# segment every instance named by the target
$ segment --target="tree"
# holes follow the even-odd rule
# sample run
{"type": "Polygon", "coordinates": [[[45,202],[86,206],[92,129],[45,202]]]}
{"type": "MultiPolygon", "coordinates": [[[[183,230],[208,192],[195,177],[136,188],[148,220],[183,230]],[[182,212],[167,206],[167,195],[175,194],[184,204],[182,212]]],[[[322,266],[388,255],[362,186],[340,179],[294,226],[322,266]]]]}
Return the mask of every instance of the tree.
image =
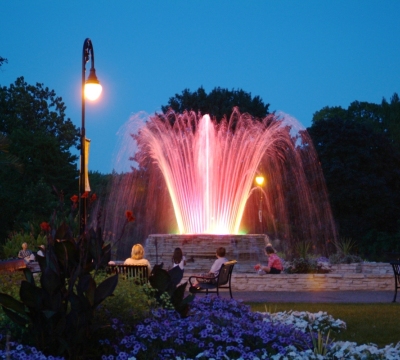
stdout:
{"type": "Polygon", "coordinates": [[[378,256],[387,251],[400,250],[399,245],[394,241],[390,242],[386,241],[389,236],[394,239],[399,231],[400,191],[400,154],[398,145],[387,130],[388,120],[383,111],[382,106],[367,103],[353,102],[348,109],[335,108],[325,108],[315,114],[312,125],[308,130],[316,149],[321,162],[329,193],[334,216],[339,227],[339,232],[342,237],[350,237],[357,241],[360,249],[365,255],[378,256]],[[386,239],[384,243],[379,243],[378,238],[386,239]]]}
{"type": "Polygon", "coordinates": [[[4,63],[8,63],[8,60],[7,59],[0,56],[0,65],[1,67],[4,63]]]}
{"type": "Polygon", "coordinates": [[[19,170],[20,171],[22,171],[22,167],[17,157],[9,153],[9,142],[6,136],[0,133],[0,167],[5,166],[12,166],[19,170]]]}
{"type": "Polygon", "coordinates": [[[202,86],[196,91],[192,92],[188,89],[183,90],[181,95],[176,93],[175,96],[170,98],[167,105],[161,107],[164,114],[168,112],[169,108],[178,113],[183,113],[185,110],[199,112],[203,114],[208,114],[212,117],[215,117],[219,121],[225,116],[229,119],[232,113],[233,107],[237,106],[242,114],[246,112],[257,118],[264,118],[268,113],[269,104],[265,104],[259,96],[253,97],[248,93],[242,90],[230,90],[217,87],[212,90],[208,95],[202,86]]]}
{"type": "Polygon", "coordinates": [[[31,221],[38,223],[48,219],[57,200],[57,194],[63,193],[66,197],[77,191],[77,174],[76,163],[77,157],[70,154],[70,148],[77,146],[79,138],[79,131],[65,115],[65,107],[61,97],[57,97],[54,90],[50,90],[42,84],[30,85],[25,82],[22,76],[8,87],[0,87],[0,131],[9,141],[9,152],[18,158],[23,167],[22,173],[3,165],[0,169],[0,201],[3,206],[0,221],[0,241],[4,239],[8,232],[22,228],[24,223],[31,221]]]}

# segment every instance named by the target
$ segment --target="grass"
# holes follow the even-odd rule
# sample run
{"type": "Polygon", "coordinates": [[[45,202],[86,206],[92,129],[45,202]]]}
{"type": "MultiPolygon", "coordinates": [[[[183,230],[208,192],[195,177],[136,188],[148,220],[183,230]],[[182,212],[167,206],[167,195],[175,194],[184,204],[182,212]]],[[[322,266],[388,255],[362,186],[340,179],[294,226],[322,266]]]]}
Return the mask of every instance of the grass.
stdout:
{"type": "Polygon", "coordinates": [[[347,325],[347,329],[341,333],[332,336],[335,340],[350,341],[358,343],[359,345],[364,344],[373,343],[381,347],[392,343],[396,345],[400,340],[399,322],[400,316],[400,303],[382,304],[383,303],[368,304],[341,304],[319,303],[248,303],[253,311],[267,312],[279,312],[292,310],[295,311],[307,311],[313,313],[320,311],[326,312],[334,318],[344,320],[347,325]]]}

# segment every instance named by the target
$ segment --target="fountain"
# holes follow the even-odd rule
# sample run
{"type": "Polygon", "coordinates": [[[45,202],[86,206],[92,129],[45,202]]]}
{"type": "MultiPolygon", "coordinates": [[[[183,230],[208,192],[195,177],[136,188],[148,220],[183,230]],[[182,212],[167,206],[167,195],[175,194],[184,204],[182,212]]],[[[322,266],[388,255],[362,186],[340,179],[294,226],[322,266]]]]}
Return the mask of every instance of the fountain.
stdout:
{"type": "MultiPolygon", "coordinates": [[[[297,123],[288,117],[271,114],[260,120],[254,119],[248,114],[242,114],[235,108],[230,119],[224,119],[218,124],[207,115],[202,115],[191,112],[176,114],[172,111],[164,115],[151,116],[143,127],[132,137],[137,141],[138,151],[134,158],[140,165],[142,170],[134,170],[130,180],[118,180],[126,194],[117,196],[125,201],[129,198],[135,198],[135,205],[145,206],[146,228],[141,230],[148,234],[164,232],[174,222],[177,228],[174,235],[149,235],[146,244],[146,255],[152,263],[164,262],[169,263],[174,247],[181,246],[193,264],[189,267],[207,269],[218,246],[226,246],[229,257],[239,259],[238,270],[249,271],[249,265],[263,258],[263,248],[270,239],[280,239],[281,250],[292,251],[298,241],[311,241],[315,251],[324,254],[327,241],[335,239],[336,234],[322,173],[312,144],[306,131],[297,127],[297,123]],[[240,235],[245,227],[254,229],[258,219],[258,196],[252,195],[262,192],[263,209],[262,220],[266,227],[261,234],[240,235]],[[254,177],[261,171],[268,182],[264,188],[254,186],[254,177]],[[206,260],[206,266],[200,259],[206,260]]],[[[113,200],[115,213],[117,206],[116,195],[113,200]]],[[[135,214],[141,210],[136,206],[135,214]]]]}

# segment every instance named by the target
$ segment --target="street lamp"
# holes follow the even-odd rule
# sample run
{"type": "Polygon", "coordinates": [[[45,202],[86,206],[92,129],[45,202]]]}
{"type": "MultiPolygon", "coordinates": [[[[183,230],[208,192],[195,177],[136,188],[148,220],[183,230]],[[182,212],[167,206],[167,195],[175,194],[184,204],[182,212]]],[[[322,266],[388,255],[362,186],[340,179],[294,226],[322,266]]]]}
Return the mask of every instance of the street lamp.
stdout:
{"type": "Polygon", "coordinates": [[[263,233],[262,218],[262,196],[263,192],[261,186],[263,185],[264,181],[264,177],[261,175],[260,175],[256,177],[255,180],[260,190],[260,198],[258,214],[261,229],[261,233],[263,233]]]}
{"type": "Polygon", "coordinates": [[[85,149],[86,145],[85,122],[85,97],[92,101],[97,99],[101,95],[102,88],[96,76],[94,65],[94,52],[92,43],[90,39],[86,38],[83,45],[82,70],[82,116],[81,139],[81,153],[79,186],[80,208],[80,229],[79,233],[82,237],[85,231],[87,216],[87,194],[90,190],[89,184],[86,178],[87,177],[86,170],[86,151],[85,149]],[[85,81],[86,63],[91,59],[91,66],[89,75],[87,81],[85,81]]]}

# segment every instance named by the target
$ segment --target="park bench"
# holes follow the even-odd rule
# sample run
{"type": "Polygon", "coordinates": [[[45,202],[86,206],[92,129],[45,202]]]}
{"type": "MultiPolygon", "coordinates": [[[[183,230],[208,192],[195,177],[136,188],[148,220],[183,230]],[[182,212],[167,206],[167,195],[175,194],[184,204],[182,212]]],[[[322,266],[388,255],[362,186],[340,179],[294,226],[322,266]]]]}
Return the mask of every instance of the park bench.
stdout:
{"type": "Polygon", "coordinates": [[[400,260],[396,260],[398,261],[391,261],[390,263],[392,266],[394,272],[395,282],[395,292],[393,302],[396,302],[397,293],[397,289],[399,289],[400,287],[400,260]]]}
{"type": "Polygon", "coordinates": [[[112,273],[119,273],[117,274],[122,275],[123,278],[136,278],[139,282],[141,284],[147,283],[149,275],[148,269],[147,265],[122,265],[115,264],[117,265],[108,265],[107,272],[112,273]]]}
{"type": "Polygon", "coordinates": [[[229,289],[231,299],[233,298],[232,294],[231,285],[231,277],[234,265],[238,262],[236,260],[232,260],[227,262],[222,265],[219,272],[217,276],[213,277],[191,276],[189,277],[190,289],[191,292],[201,293],[204,289],[206,295],[210,293],[216,293],[219,297],[219,289],[229,289]],[[203,279],[209,282],[200,282],[196,279],[203,279]],[[194,288],[194,284],[198,282],[199,283],[194,288]]]}

